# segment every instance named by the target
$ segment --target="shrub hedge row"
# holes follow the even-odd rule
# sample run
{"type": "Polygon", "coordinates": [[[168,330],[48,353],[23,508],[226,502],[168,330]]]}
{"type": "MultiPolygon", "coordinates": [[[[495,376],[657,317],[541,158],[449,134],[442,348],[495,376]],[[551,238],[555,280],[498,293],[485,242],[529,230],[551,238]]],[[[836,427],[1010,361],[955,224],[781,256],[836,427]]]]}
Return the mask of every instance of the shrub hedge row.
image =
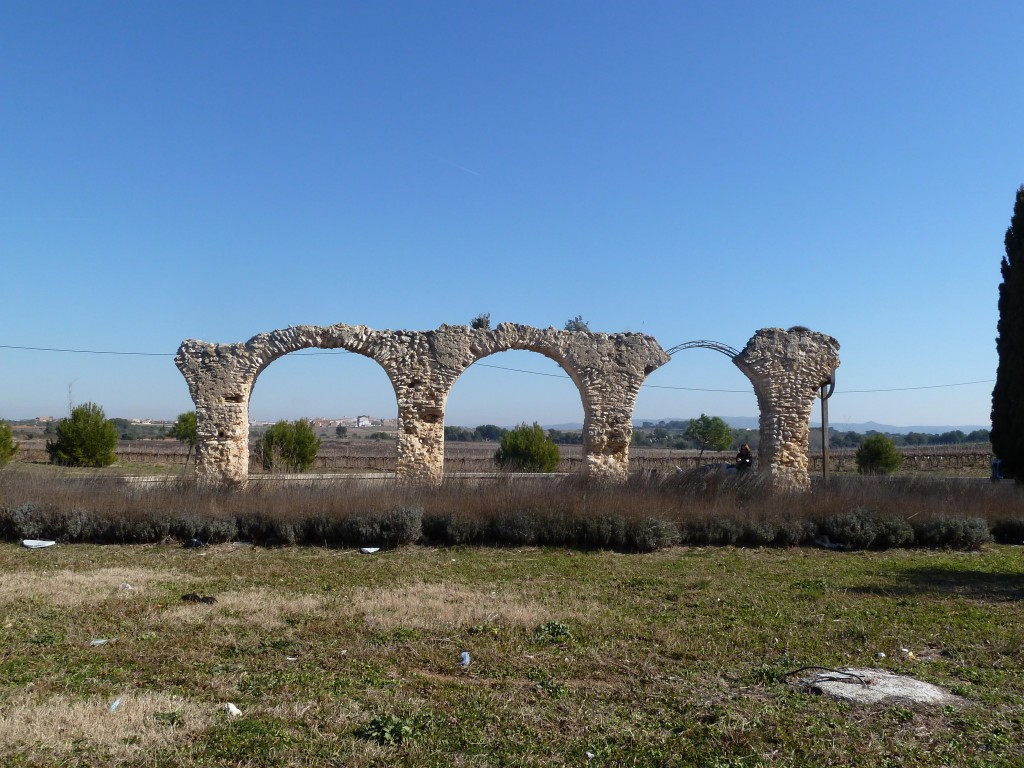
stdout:
{"type": "Polygon", "coordinates": [[[436,487],[384,481],[281,483],[252,481],[244,486],[208,484],[186,478],[164,483],[139,483],[109,478],[58,478],[29,471],[10,471],[10,465],[0,470],[0,538],[10,541],[29,538],[76,542],[142,543],[194,539],[212,543],[240,540],[256,543],[394,547],[415,542],[436,545],[561,546],[647,552],[678,544],[694,546],[821,546],[837,549],[883,549],[915,546],[972,550],[990,541],[1024,544],[1024,518],[1019,487],[963,480],[931,481],[868,478],[840,479],[799,494],[773,493],[755,477],[733,477],[701,471],[632,477],[622,486],[593,483],[577,477],[533,479],[511,477],[485,481],[451,479],[436,487]]]}
{"type": "Polygon", "coordinates": [[[437,545],[563,546],[648,552],[675,545],[708,546],[724,545],[785,547],[811,545],[847,550],[884,549],[915,546],[971,550],[994,540],[1006,543],[1024,543],[1024,518],[1000,520],[992,526],[980,517],[938,516],[918,523],[861,508],[816,520],[742,521],[727,517],[679,520],[605,512],[591,516],[534,508],[497,511],[490,515],[425,511],[421,506],[398,506],[360,514],[334,515],[327,513],[278,516],[262,511],[252,514],[146,513],[143,506],[130,513],[111,514],[79,507],[64,510],[58,506],[30,502],[12,506],[0,506],[0,535],[4,540],[47,539],[65,542],[138,543],[197,539],[209,543],[243,540],[264,544],[395,547],[416,542],[437,545]]]}

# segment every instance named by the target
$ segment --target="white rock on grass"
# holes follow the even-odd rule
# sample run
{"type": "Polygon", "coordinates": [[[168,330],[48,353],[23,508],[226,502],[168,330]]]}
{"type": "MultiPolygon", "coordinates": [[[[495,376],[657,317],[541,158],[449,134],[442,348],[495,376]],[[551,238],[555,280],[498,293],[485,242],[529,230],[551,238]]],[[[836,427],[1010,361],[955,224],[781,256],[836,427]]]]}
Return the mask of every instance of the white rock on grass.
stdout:
{"type": "Polygon", "coordinates": [[[898,675],[884,670],[863,668],[842,668],[838,673],[823,671],[812,677],[804,678],[801,682],[810,689],[841,700],[865,703],[918,703],[932,705],[956,704],[960,699],[940,687],[903,675],[898,675]],[[866,684],[859,682],[859,676],[866,684]]]}

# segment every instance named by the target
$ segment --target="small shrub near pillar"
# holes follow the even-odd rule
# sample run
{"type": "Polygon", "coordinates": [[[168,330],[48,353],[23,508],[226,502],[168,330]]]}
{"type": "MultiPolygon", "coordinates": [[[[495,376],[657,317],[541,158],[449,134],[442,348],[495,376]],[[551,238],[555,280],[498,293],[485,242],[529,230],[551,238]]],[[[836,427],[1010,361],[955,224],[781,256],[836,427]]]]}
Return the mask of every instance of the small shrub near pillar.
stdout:
{"type": "Polygon", "coordinates": [[[547,435],[541,426],[535,422],[531,427],[524,423],[506,433],[503,437],[499,448],[495,455],[495,463],[503,469],[521,472],[552,472],[558,465],[560,456],[558,447],[547,435]]]}
{"type": "Polygon", "coordinates": [[[866,439],[856,451],[855,458],[859,472],[863,474],[888,475],[899,470],[902,465],[903,457],[892,441],[883,435],[872,435],[866,439]]]}

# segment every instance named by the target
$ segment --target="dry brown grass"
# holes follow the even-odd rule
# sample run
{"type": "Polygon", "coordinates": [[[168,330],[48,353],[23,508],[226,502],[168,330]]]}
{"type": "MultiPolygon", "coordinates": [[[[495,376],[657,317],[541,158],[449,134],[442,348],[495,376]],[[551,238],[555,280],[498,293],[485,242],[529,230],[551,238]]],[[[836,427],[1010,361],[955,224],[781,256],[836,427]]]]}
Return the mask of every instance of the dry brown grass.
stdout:
{"type": "Polygon", "coordinates": [[[401,627],[425,630],[464,628],[486,623],[528,629],[554,617],[554,612],[544,605],[504,589],[483,590],[443,582],[409,584],[391,589],[357,588],[351,599],[351,609],[362,614],[368,627],[375,630],[386,630],[401,627]]]}
{"type": "Polygon", "coordinates": [[[130,600],[161,584],[172,582],[179,578],[179,574],[173,570],[156,570],[136,568],[102,568],[88,571],[61,570],[50,573],[19,571],[0,582],[0,605],[40,599],[59,607],[73,608],[101,603],[110,600],[130,600]],[[132,589],[121,589],[121,584],[130,584],[132,589]]]}
{"type": "Polygon", "coordinates": [[[212,709],[201,707],[184,698],[156,692],[139,691],[123,694],[116,712],[110,710],[112,700],[94,696],[81,699],[60,695],[45,697],[33,692],[17,692],[0,705],[0,753],[11,755],[19,751],[48,752],[57,757],[80,749],[83,741],[107,751],[114,760],[128,759],[142,751],[149,752],[183,742],[211,725],[216,714],[212,709]]]}
{"type": "Polygon", "coordinates": [[[153,616],[157,624],[183,624],[192,625],[205,624],[226,627],[244,625],[265,630],[277,630],[285,626],[287,618],[311,614],[320,611],[324,606],[324,600],[318,597],[288,593],[283,595],[267,589],[251,589],[218,593],[214,605],[185,603],[157,611],[153,616]]]}

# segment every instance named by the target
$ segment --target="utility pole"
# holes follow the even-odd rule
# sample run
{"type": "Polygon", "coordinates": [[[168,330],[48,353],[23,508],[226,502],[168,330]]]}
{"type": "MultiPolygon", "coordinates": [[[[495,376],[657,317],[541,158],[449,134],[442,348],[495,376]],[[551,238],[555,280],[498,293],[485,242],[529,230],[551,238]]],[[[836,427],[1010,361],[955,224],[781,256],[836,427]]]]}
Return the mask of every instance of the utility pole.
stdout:
{"type": "Polygon", "coordinates": [[[835,375],[833,371],[828,380],[821,383],[820,388],[821,405],[822,435],[823,480],[827,485],[829,478],[829,437],[828,414],[828,400],[833,393],[835,385],[835,375]]]}

